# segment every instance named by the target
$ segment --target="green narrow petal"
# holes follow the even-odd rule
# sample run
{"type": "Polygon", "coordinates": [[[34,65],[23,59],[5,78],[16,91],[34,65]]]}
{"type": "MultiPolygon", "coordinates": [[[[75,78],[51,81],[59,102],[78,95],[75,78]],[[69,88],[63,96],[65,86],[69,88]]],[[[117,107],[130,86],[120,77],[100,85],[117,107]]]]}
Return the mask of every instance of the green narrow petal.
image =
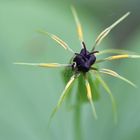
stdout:
{"type": "Polygon", "coordinates": [[[83,40],[83,32],[81,24],[76,11],[74,7],[72,6],[71,5],[72,14],[73,14],[76,25],[77,29],[78,36],[80,41],[83,42],[84,38],[83,40]]]}
{"type": "Polygon", "coordinates": [[[111,103],[112,101],[112,106],[114,117],[114,122],[117,123],[117,112],[115,99],[109,87],[99,74],[95,73],[94,73],[96,77],[100,82],[102,86],[106,91],[110,97],[111,103]]]}
{"type": "Polygon", "coordinates": [[[17,65],[22,65],[33,66],[37,66],[42,67],[51,68],[64,67],[70,67],[71,65],[72,64],[67,64],[53,63],[30,63],[18,62],[13,63],[17,65]]]}
{"type": "Polygon", "coordinates": [[[49,37],[55,41],[61,46],[65,49],[67,49],[71,52],[74,53],[74,52],[68,45],[68,44],[57,36],[53,34],[46,31],[37,31],[39,32],[49,36],[49,37]]]}
{"type": "Polygon", "coordinates": [[[136,85],[132,82],[120,75],[114,71],[109,69],[101,69],[97,71],[101,73],[102,73],[113,76],[114,77],[118,78],[124,81],[134,87],[136,87],[136,85]]]}
{"type": "Polygon", "coordinates": [[[122,55],[118,55],[110,56],[106,58],[102,59],[98,59],[95,63],[99,63],[107,61],[117,60],[121,59],[130,58],[140,58],[140,55],[134,55],[124,54],[120,54],[122,55]]]}
{"type": "Polygon", "coordinates": [[[92,52],[94,50],[96,46],[100,44],[102,40],[106,37],[113,28],[126,18],[130,13],[131,12],[128,12],[120,18],[110,26],[101,32],[98,36],[93,47],[92,52]]]}
{"type": "Polygon", "coordinates": [[[94,118],[97,119],[98,118],[97,115],[96,111],[92,98],[91,88],[89,83],[85,75],[85,84],[87,91],[87,97],[91,105],[91,106],[93,113],[94,118]]]}
{"type": "Polygon", "coordinates": [[[100,52],[96,54],[96,56],[104,54],[121,54],[124,55],[122,54],[135,55],[139,55],[135,52],[127,51],[128,50],[115,49],[109,49],[105,50],[99,51],[100,52]]]}
{"type": "Polygon", "coordinates": [[[73,75],[68,82],[65,87],[62,93],[56,106],[51,114],[50,120],[51,119],[52,119],[56,112],[57,112],[63,101],[68,92],[67,92],[70,87],[74,81],[76,77],[76,75],[73,75]]]}

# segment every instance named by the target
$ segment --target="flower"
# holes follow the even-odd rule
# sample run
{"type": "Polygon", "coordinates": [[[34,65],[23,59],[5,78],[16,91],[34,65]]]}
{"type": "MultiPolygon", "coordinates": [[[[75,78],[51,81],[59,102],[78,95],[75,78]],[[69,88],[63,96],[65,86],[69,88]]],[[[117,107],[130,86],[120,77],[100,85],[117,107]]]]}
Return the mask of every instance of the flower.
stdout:
{"type": "MultiPolygon", "coordinates": [[[[97,115],[93,101],[92,96],[92,91],[91,89],[89,77],[87,76],[90,72],[94,73],[95,76],[98,81],[103,87],[109,95],[112,102],[114,113],[116,109],[115,101],[114,98],[110,89],[103,79],[101,77],[99,73],[101,73],[109,75],[120,79],[135,87],[136,87],[134,83],[123,77],[116,72],[112,70],[104,68],[97,68],[96,64],[99,64],[106,61],[110,61],[119,59],[130,58],[140,58],[140,55],[128,51],[122,50],[113,49],[100,51],[100,52],[95,50],[96,48],[101,42],[109,33],[112,29],[127,17],[130,13],[131,12],[128,12],[107,28],[100,33],[95,41],[95,43],[90,52],[87,50],[86,45],[83,38],[83,33],[80,21],[79,20],[76,10],[72,6],[72,12],[76,23],[78,36],[81,43],[81,48],[82,46],[80,53],[76,53],[68,46],[69,45],[57,36],[48,32],[44,31],[40,31],[40,32],[45,34],[52,38],[55,41],[66,50],[67,50],[72,53],[73,57],[72,56],[72,60],[69,64],[49,63],[14,63],[17,64],[27,65],[38,66],[48,68],[52,68],[65,67],[69,68],[69,70],[73,73],[66,85],[55,108],[52,113],[51,117],[53,117],[56,112],[59,108],[68,92],[67,93],[68,90],[71,86],[75,79],[79,78],[77,77],[83,76],[87,94],[87,98],[89,101],[91,105],[94,117],[97,119],[97,115]],[[97,54],[98,55],[105,54],[112,54],[114,53],[115,55],[107,57],[103,59],[96,59],[97,54]]],[[[116,113],[115,112],[115,115],[116,117],[116,113]]]]}

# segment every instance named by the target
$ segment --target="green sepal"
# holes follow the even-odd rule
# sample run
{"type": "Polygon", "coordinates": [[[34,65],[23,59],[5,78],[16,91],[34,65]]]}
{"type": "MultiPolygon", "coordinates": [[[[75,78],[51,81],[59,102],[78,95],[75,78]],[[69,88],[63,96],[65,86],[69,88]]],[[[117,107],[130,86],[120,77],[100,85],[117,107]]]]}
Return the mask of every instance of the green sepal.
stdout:
{"type": "MultiPolygon", "coordinates": [[[[94,101],[97,101],[99,98],[99,80],[95,78],[94,79],[91,73],[89,73],[87,74],[88,78],[87,76],[90,85],[91,87],[92,97],[94,101]]],[[[79,100],[81,100],[83,102],[88,102],[86,91],[85,82],[84,76],[82,73],[78,78],[78,87],[77,92],[79,95],[79,100]]]]}

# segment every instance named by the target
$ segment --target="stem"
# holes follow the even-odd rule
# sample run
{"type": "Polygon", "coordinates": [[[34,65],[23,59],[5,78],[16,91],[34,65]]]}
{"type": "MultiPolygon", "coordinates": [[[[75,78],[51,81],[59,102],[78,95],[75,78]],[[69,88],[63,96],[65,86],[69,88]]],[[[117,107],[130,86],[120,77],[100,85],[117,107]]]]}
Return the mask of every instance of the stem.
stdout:
{"type": "Polygon", "coordinates": [[[74,130],[75,136],[75,140],[82,140],[83,139],[82,132],[81,119],[81,105],[79,105],[80,103],[79,101],[78,104],[75,109],[74,116],[74,130]]]}

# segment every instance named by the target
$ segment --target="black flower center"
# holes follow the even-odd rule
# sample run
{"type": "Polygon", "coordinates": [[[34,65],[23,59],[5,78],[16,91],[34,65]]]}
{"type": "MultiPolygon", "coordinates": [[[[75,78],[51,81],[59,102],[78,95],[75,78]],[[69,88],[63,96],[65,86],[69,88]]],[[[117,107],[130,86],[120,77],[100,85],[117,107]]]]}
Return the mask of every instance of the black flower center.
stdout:
{"type": "Polygon", "coordinates": [[[74,57],[72,66],[73,70],[80,72],[84,72],[84,73],[89,71],[91,67],[91,65],[93,65],[94,64],[96,60],[96,56],[93,54],[99,52],[97,51],[91,52],[87,51],[86,47],[85,46],[80,52],[81,53],[75,53],[76,56],[74,57]]]}

